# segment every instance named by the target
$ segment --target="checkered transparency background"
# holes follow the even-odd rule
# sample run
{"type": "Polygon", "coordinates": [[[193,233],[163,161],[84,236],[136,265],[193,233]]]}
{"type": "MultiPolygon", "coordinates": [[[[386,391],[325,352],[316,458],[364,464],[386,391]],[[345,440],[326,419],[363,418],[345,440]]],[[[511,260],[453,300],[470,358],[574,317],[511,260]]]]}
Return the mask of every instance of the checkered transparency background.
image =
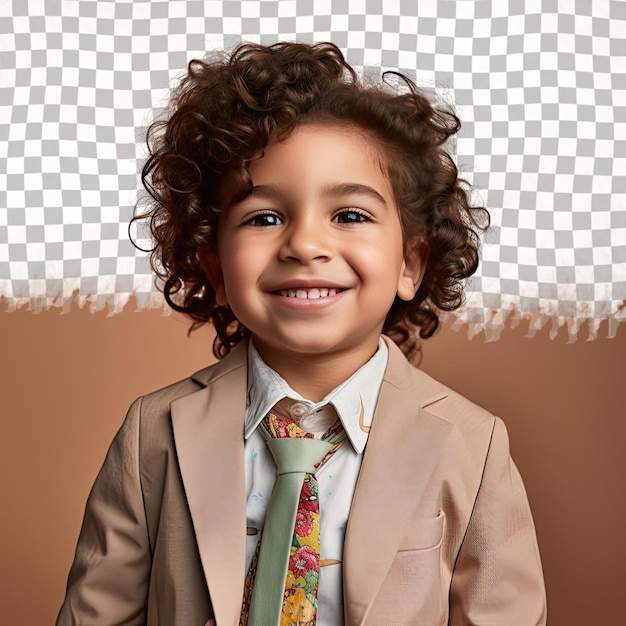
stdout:
{"type": "MultiPolygon", "coordinates": [[[[279,40],[334,41],[354,66],[372,71],[398,68],[455,104],[464,124],[456,145],[457,163],[491,213],[493,228],[485,235],[480,270],[467,286],[467,304],[455,316],[457,326],[468,325],[470,335],[484,331],[487,339],[496,339],[505,326],[525,320],[530,335],[547,322],[554,334],[565,323],[572,340],[586,321],[592,338],[606,318],[610,336],[626,316],[626,4],[621,0],[308,0],[179,1],[110,0],[0,0],[0,291],[10,310],[26,305],[36,312],[54,305],[69,310],[73,302],[116,313],[135,295],[137,308],[164,306],[145,255],[129,243],[128,222],[138,197],[138,172],[145,157],[145,127],[164,110],[169,87],[191,58],[247,40],[270,44],[279,40]]],[[[147,244],[145,233],[133,228],[134,239],[147,244]]]]}

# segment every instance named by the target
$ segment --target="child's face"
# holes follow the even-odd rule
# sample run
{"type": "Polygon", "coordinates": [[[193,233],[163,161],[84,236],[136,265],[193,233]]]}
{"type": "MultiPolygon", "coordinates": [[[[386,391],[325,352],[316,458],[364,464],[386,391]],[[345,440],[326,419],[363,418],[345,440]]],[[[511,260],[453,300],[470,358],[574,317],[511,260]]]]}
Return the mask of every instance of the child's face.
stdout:
{"type": "Polygon", "coordinates": [[[345,357],[357,369],[375,353],[384,321],[396,295],[403,299],[412,299],[419,285],[425,264],[419,251],[405,259],[401,225],[392,190],[373,142],[355,130],[310,125],[299,128],[285,141],[268,145],[262,158],[251,162],[249,169],[254,188],[248,197],[232,205],[220,217],[218,228],[218,258],[211,254],[203,258],[203,265],[222,305],[227,302],[240,322],[251,331],[257,349],[269,365],[292,357],[345,357]]]}

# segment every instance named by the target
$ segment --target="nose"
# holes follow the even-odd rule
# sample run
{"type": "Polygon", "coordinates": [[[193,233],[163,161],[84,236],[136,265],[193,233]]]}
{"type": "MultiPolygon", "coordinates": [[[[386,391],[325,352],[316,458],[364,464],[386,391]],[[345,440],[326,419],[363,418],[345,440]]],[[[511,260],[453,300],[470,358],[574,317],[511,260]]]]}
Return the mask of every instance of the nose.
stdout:
{"type": "Polygon", "coordinates": [[[284,232],[284,238],[280,251],[280,259],[286,261],[296,261],[303,264],[308,264],[312,262],[327,262],[332,258],[333,254],[332,238],[325,224],[313,219],[303,218],[292,222],[284,232]]]}

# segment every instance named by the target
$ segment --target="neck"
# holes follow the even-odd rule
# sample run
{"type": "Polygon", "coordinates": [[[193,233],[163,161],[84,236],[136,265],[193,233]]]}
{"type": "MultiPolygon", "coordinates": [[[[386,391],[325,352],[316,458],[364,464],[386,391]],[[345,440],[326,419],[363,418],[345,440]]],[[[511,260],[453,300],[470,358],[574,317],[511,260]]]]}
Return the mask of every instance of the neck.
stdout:
{"type": "Polygon", "coordinates": [[[326,354],[320,355],[279,353],[275,351],[265,349],[255,341],[255,346],[265,363],[274,370],[296,391],[304,398],[314,402],[319,402],[334,389],[346,380],[368,361],[376,351],[378,344],[372,349],[368,346],[360,350],[356,355],[353,351],[348,354],[326,354]]]}

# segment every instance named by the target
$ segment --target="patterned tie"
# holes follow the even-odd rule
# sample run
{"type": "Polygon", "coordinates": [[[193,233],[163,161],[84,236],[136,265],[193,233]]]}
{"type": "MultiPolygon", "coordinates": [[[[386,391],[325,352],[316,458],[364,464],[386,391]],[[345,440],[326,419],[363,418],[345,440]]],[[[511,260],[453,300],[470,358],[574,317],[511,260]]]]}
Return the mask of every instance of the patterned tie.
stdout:
{"type": "Polygon", "coordinates": [[[318,485],[314,473],[345,440],[345,432],[339,422],[326,432],[322,440],[315,439],[291,420],[270,413],[260,426],[277,465],[277,480],[267,508],[264,526],[246,581],[246,589],[242,609],[241,626],[314,626],[316,621],[320,554],[318,485]]]}

